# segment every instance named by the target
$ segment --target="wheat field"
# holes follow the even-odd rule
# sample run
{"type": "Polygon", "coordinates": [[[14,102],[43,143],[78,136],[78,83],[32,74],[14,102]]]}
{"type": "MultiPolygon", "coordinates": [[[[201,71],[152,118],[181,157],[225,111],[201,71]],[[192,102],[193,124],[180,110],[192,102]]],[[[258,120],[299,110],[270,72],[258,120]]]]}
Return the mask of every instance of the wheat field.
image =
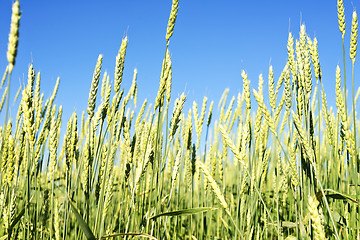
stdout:
{"type": "Polygon", "coordinates": [[[171,99],[172,69],[170,40],[173,34],[179,5],[179,0],[173,0],[165,37],[166,43],[157,96],[153,101],[137,102],[137,69],[132,79],[123,79],[132,83],[129,89],[122,88],[123,75],[128,39],[124,36],[117,56],[114,79],[102,70],[103,55],[99,55],[95,66],[86,110],[81,113],[74,112],[69,119],[62,119],[63,108],[53,103],[60,83],[59,78],[50,97],[46,100],[40,89],[41,74],[32,63],[29,67],[26,86],[18,89],[15,98],[21,99],[14,118],[9,116],[11,76],[15,63],[19,38],[20,4],[18,0],[13,3],[7,55],[8,64],[2,77],[0,109],[4,122],[0,130],[0,240],[13,239],[248,239],[360,239],[359,203],[360,199],[360,137],[360,124],[356,110],[360,89],[355,83],[354,68],[357,50],[358,21],[356,11],[352,15],[349,53],[352,64],[351,86],[347,86],[344,74],[345,64],[345,21],[343,1],[337,0],[339,28],[343,43],[343,65],[336,68],[335,107],[330,107],[323,86],[317,39],[309,37],[303,24],[300,28],[298,40],[289,32],[287,46],[288,58],[280,76],[274,76],[273,66],[269,67],[267,76],[259,75],[258,89],[250,89],[250,81],[245,70],[242,71],[243,90],[236,96],[230,96],[227,88],[218,103],[205,96],[200,104],[194,101],[190,109],[184,109],[185,92],[176,99],[171,99]],[[266,81],[270,93],[264,94],[264,81],[266,81]],[[215,107],[221,114],[212,114],[215,107]],[[350,90],[352,98],[346,97],[350,90]]]}

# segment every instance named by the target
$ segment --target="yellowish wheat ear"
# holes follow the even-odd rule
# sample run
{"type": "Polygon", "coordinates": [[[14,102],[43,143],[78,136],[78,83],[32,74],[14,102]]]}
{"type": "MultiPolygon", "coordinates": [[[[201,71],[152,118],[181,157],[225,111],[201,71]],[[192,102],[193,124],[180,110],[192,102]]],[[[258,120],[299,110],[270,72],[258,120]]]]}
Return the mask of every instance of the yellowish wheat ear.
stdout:
{"type": "MultiPolygon", "coordinates": [[[[270,65],[269,70],[268,81],[269,89],[270,105],[273,111],[276,107],[276,100],[275,87],[274,78],[273,67],[271,66],[270,65]]],[[[262,93],[259,88],[259,94],[262,95],[264,94],[262,93]]]]}
{"type": "Polygon", "coordinates": [[[341,83],[341,73],[340,68],[337,64],[336,71],[336,105],[343,123],[346,122],[347,122],[346,109],[345,110],[344,100],[342,92],[341,83]]]}
{"type": "Polygon", "coordinates": [[[313,148],[310,147],[310,144],[308,138],[302,125],[301,122],[299,115],[297,114],[292,110],[291,111],[295,125],[299,138],[300,141],[303,145],[304,151],[309,160],[313,165],[315,168],[316,166],[314,162],[314,155],[313,148]]]}
{"type": "Polygon", "coordinates": [[[337,0],[337,7],[338,17],[339,29],[342,34],[342,38],[344,39],[345,31],[345,22],[344,7],[343,0],[337,0]]]}
{"type": "Polygon", "coordinates": [[[287,48],[288,52],[288,60],[289,66],[291,70],[291,75],[292,73],[293,78],[295,78],[297,71],[297,67],[295,59],[294,48],[294,40],[292,34],[289,32],[287,48]]]}
{"type": "Polygon", "coordinates": [[[254,96],[265,119],[269,126],[271,131],[275,134],[276,134],[275,129],[274,121],[271,116],[268,110],[265,105],[264,101],[263,96],[260,96],[258,92],[254,89],[253,92],[254,96]]]}
{"type": "Polygon", "coordinates": [[[284,82],[284,86],[285,102],[286,110],[289,114],[290,112],[290,111],[292,103],[292,94],[291,87],[290,76],[289,63],[287,63],[284,69],[285,71],[284,82]]]}
{"type": "Polygon", "coordinates": [[[166,35],[167,45],[169,44],[169,40],[173,34],[173,32],[177,15],[178,10],[179,0],[173,0],[172,5],[172,6],[168,23],[167,27],[167,31],[166,35]]]}
{"type": "Polygon", "coordinates": [[[321,70],[319,60],[318,49],[318,45],[317,38],[314,38],[314,39],[310,47],[310,51],[313,64],[315,72],[315,76],[317,79],[321,78],[322,74],[321,75],[321,70]]]}
{"type": "MultiPolygon", "coordinates": [[[[163,106],[164,102],[165,92],[167,89],[168,83],[166,82],[171,81],[171,72],[172,74],[171,65],[171,60],[170,53],[167,49],[166,54],[164,60],[163,59],[162,71],[161,75],[159,88],[158,93],[155,100],[154,110],[158,108],[159,106],[160,108],[163,106]]],[[[170,99],[170,94],[169,96],[169,101],[170,99]]]]}
{"type": "Polygon", "coordinates": [[[249,82],[248,77],[244,70],[243,70],[241,74],[241,75],[243,79],[243,94],[245,95],[246,109],[249,110],[251,109],[250,94],[250,80],[249,82]]]}
{"type": "Polygon", "coordinates": [[[310,196],[309,195],[308,202],[308,207],[310,214],[311,218],[312,226],[314,230],[315,239],[323,240],[326,239],[326,238],[323,225],[322,222],[323,217],[322,214],[319,213],[318,208],[319,203],[315,196],[314,198],[310,196]]]}
{"type": "Polygon", "coordinates": [[[178,128],[180,120],[181,120],[180,116],[183,109],[183,106],[186,100],[186,97],[184,93],[182,93],[180,97],[181,98],[176,99],[173,114],[171,119],[169,135],[169,140],[171,141],[175,135],[176,132],[178,128]]]}
{"type": "Polygon", "coordinates": [[[124,65],[125,61],[126,49],[127,49],[128,39],[126,35],[122,40],[121,46],[119,50],[117,57],[116,55],[115,74],[114,85],[114,89],[117,94],[120,92],[120,86],[122,81],[124,65]]]}
{"type": "Polygon", "coordinates": [[[17,50],[19,34],[19,27],[21,15],[20,10],[20,5],[18,0],[13,3],[12,10],[11,23],[8,44],[7,58],[9,63],[9,73],[11,73],[15,64],[15,59],[17,54],[17,50]]]}
{"type": "Polygon", "coordinates": [[[214,179],[211,175],[207,168],[201,161],[197,161],[198,166],[199,168],[204,174],[206,178],[213,190],[213,191],[217,197],[222,207],[227,211],[228,205],[218,185],[214,179]]]}
{"type": "Polygon", "coordinates": [[[352,20],[351,34],[350,51],[350,59],[352,60],[353,64],[355,63],[355,59],[357,50],[357,41],[358,29],[358,25],[357,14],[355,10],[353,11],[352,20]]]}

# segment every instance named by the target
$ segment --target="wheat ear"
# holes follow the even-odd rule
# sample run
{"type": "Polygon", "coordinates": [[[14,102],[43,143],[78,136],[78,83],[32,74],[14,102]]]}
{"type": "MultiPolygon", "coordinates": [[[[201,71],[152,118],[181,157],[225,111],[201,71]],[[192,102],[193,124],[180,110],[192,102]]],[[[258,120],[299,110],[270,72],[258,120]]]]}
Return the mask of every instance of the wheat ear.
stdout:
{"type": "Polygon", "coordinates": [[[20,5],[18,0],[13,3],[12,10],[11,23],[9,36],[8,43],[7,57],[9,65],[9,73],[11,73],[15,64],[15,59],[17,54],[17,50],[19,35],[19,27],[21,15],[20,10],[20,5]]]}

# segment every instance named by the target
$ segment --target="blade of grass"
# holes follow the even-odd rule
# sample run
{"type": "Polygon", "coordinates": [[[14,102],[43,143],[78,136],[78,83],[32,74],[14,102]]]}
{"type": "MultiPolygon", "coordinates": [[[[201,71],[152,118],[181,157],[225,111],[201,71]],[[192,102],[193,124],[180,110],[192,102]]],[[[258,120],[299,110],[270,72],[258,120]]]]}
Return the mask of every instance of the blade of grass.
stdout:
{"type": "Polygon", "coordinates": [[[80,225],[81,228],[85,235],[88,240],[96,240],[96,238],[90,228],[86,223],[82,217],[79,213],[75,206],[74,207],[73,203],[69,197],[68,199],[70,204],[77,220],[80,225]]]}
{"type": "Polygon", "coordinates": [[[135,236],[142,237],[150,239],[156,240],[158,239],[150,235],[142,233],[115,233],[117,234],[113,234],[102,236],[101,239],[103,239],[112,238],[120,236],[135,236]]]}
{"type": "Polygon", "coordinates": [[[159,214],[149,218],[150,219],[154,220],[160,217],[165,216],[180,216],[191,215],[205,212],[218,209],[219,208],[209,207],[198,207],[200,208],[195,208],[179,210],[162,213],[159,214]]]}

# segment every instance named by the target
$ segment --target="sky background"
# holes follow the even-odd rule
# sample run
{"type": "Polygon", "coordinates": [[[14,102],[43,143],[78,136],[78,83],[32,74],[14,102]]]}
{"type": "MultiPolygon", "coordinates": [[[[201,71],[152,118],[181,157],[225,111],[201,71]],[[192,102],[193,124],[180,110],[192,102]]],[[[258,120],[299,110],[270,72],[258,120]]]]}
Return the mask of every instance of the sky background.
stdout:
{"type": "MultiPolygon", "coordinates": [[[[214,1],[180,0],[178,15],[173,36],[169,48],[173,62],[172,103],[184,90],[188,97],[188,107],[195,99],[200,106],[204,95],[217,104],[225,88],[230,88],[230,96],[236,95],[242,88],[241,72],[243,68],[248,74],[252,88],[257,88],[259,73],[264,75],[266,86],[269,64],[273,65],[276,82],[287,60],[287,40],[289,30],[297,38],[302,22],[306,25],[307,34],[312,38],[316,36],[318,40],[318,48],[323,76],[323,81],[330,105],[335,105],[335,70],[338,63],[341,67],[343,62],[341,35],[338,26],[336,1],[321,0],[255,1],[214,1]]],[[[20,25],[20,38],[16,63],[12,77],[11,90],[13,96],[20,85],[26,83],[28,66],[33,61],[35,70],[41,72],[41,90],[45,95],[45,99],[50,96],[57,77],[60,77],[60,87],[55,103],[63,105],[66,120],[75,109],[79,114],[86,109],[92,76],[98,55],[103,54],[103,71],[109,72],[111,82],[114,77],[115,58],[120,47],[122,38],[127,35],[129,39],[122,85],[126,93],[130,86],[134,69],[138,68],[138,102],[140,107],[145,97],[153,104],[158,88],[162,61],[165,49],[165,33],[171,7],[171,0],[145,1],[136,0],[110,1],[81,1],[19,1],[22,14],[20,25]]],[[[11,15],[11,0],[0,0],[0,72],[4,71],[7,64],[6,55],[11,15]]],[[[345,42],[346,48],[348,86],[351,86],[351,63],[349,57],[349,45],[352,10],[360,8],[360,2],[344,0],[345,8],[346,30],[345,42]]],[[[359,79],[359,60],[356,64],[355,78],[359,79]]],[[[356,87],[360,87],[360,81],[355,80],[356,87]]],[[[17,112],[11,112],[13,118],[17,112]]]]}

